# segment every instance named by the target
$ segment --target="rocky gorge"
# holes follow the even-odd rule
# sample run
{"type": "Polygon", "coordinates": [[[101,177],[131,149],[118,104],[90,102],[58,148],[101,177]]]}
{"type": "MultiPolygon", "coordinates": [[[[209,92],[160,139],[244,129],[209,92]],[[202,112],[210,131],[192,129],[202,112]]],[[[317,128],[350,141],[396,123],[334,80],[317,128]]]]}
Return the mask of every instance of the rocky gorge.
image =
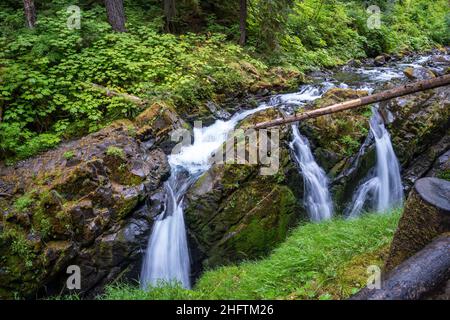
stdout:
{"type": "MultiPolygon", "coordinates": [[[[65,143],[58,148],[12,166],[0,165],[0,209],[3,215],[0,225],[0,298],[14,298],[13,294],[23,297],[40,297],[64,293],[67,265],[79,265],[82,273],[82,294],[92,297],[101,292],[104,285],[117,281],[138,280],[143,257],[154,221],[164,210],[164,183],[170,176],[168,157],[171,148],[169,133],[175,129],[191,127],[173,109],[156,103],[133,121],[119,121],[104,129],[79,140],[65,143]]],[[[264,176],[258,174],[258,165],[212,165],[187,191],[184,206],[192,264],[192,278],[196,279],[202,270],[245,260],[263,257],[284,240],[291,227],[309,219],[304,206],[302,173],[293,161],[289,143],[292,134],[289,128],[282,128],[280,138],[280,169],[276,175],[264,176]]],[[[450,148],[449,128],[450,91],[445,87],[392,100],[378,107],[391,134],[393,146],[401,164],[403,182],[407,193],[416,180],[424,176],[448,177],[450,148]]],[[[342,214],[357,186],[373,167],[375,162],[374,144],[369,129],[370,107],[306,121],[300,125],[300,130],[308,139],[318,163],[328,174],[336,212],[342,214]]],[[[289,95],[275,95],[267,103],[288,111],[299,108],[316,108],[367,94],[368,90],[380,90],[388,82],[387,86],[410,79],[422,79],[448,72],[449,56],[441,52],[422,57],[380,58],[364,69],[350,65],[335,71],[312,75],[307,98],[303,90],[289,95]],[[392,75],[382,81],[378,77],[392,75]]],[[[242,128],[280,115],[276,109],[268,109],[250,116],[238,124],[242,128]]],[[[215,107],[210,117],[228,116],[215,107]]]]}

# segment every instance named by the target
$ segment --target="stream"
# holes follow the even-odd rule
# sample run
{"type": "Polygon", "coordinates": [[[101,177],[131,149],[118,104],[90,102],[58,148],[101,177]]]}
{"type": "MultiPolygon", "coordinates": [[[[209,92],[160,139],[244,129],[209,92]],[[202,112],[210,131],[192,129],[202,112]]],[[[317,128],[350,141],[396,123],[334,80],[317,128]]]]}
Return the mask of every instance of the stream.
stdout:
{"type": "MultiPolygon", "coordinates": [[[[186,288],[190,288],[190,261],[183,207],[184,197],[189,188],[211,165],[209,160],[213,153],[226,141],[228,136],[242,120],[255,113],[268,108],[282,108],[286,113],[290,113],[319,98],[328,90],[335,87],[365,90],[371,92],[381,85],[394,79],[406,80],[403,71],[407,66],[417,67],[427,63],[429,56],[409,57],[399,62],[390,63],[382,67],[365,66],[361,67],[346,66],[333,73],[320,73],[312,75],[313,83],[301,86],[298,91],[294,93],[275,95],[255,109],[238,112],[227,121],[218,120],[210,126],[202,128],[193,128],[194,142],[190,145],[183,147],[179,153],[170,155],[171,176],[165,184],[165,200],[164,211],[155,221],[144,259],[141,275],[141,285],[145,290],[150,285],[156,285],[160,281],[178,281],[186,288]]],[[[367,177],[362,180],[355,191],[350,205],[343,214],[349,217],[355,218],[365,211],[384,212],[403,203],[403,189],[400,173],[400,167],[392,145],[389,133],[386,129],[376,106],[374,106],[370,126],[371,130],[367,139],[375,140],[377,163],[367,177]]],[[[329,189],[326,173],[316,162],[308,141],[301,133],[297,125],[292,125],[292,139],[290,145],[292,156],[304,181],[304,204],[311,221],[317,222],[332,218],[334,214],[333,201],[329,189]]]]}

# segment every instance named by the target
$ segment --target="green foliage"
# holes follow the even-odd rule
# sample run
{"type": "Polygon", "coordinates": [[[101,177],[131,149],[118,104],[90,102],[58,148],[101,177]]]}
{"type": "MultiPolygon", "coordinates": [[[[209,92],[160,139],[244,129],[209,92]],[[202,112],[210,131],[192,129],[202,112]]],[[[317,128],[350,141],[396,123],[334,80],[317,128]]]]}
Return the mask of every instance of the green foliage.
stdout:
{"type": "Polygon", "coordinates": [[[304,70],[322,66],[328,67],[343,63],[354,58],[358,59],[367,56],[375,56],[383,52],[390,53],[406,50],[419,50],[429,48],[436,44],[448,44],[450,35],[449,30],[450,24],[449,3],[445,0],[432,1],[422,0],[394,1],[374,1],[369,4],[359,1],[311,0],[297,1],[293,6],[287,22],[287,30],[280,39],[282,50],[281,60],[304,70]],[[377,29],[368,29],[367,22],[371,14],[367,10],[368,5],[379,5],[381,10],[381,27],[377,29]]]}
{"type": "Polygon", "coordinates": [[[142,290],[135,286],[128,284],[118,284],[111,286],[107,286],[103,295],[97,298],[107,300],[176,300],[195,299],[199,297],[195,291],[189,291],[184,289],[180,283],[168,283],[160,282],[157,286],[149,287],[148,290],[142,290]]]}
{"type": "Polygon", "coordinates": [[[27,240],[24,235],[20,230],[13,228],[9,228],[0,233],[0,243],[4,241],[6,242],[10,242],[10,246],[13,258],[17,260],[18,268],[17,272],[23,265],[26,268],[30,269],[33,267],[33,263],[35,256],[33,249],[31,245],[27,240]]]}
{"type": "Polygon", "coordinates": [[[1,23],[0,45],[4,48],[0,53],[0,77],[2,81],[0,105],[3,105],[3,120],[0,124],[0,138],[1,158],[22,159],[55,146],[62,140],[83,135],[95,131],[115,119],[135,117],[140,111],[139,107],[118,97],[108,97],[92,87],[92,83],[99,84],[120,92],[126,92],[149,100],[170,102],[179,108],[180,113],[194,114],[200,112],[199,106],[206,100],[214,99],[216,95],[231,93],[259,77],[241,69],[240,64],[245,63],[253,66],[257,72],[265,70],[267,66],[248,56],[239,46],[225,42],[225,36],[220,34],[206,35],[187,34],[179,36],[159,33],[153,23],[139,24],[137,11],[126,8],[131,20],[126,34],[112,33],[106,21],[103,7],[97,6],[83,12],[82,30],[70,30],[66,27],[67,13],[64,6],[51,14],[40,13],[35,30],[25,30],[16,18],[20,15],[23,20],[23,11],[0,7],[0,15],[5,18],[1,23]],[[3,30],[11,30],[10,34],[3,30]]]}
{"type": "Polygon", "coordinates": [[[19,212],[24,210],[31,206],[31,205],[34,201],[31,195],[30,194],[26,194],[17,199],[14,204],[14,208],[19,212]]]}
{"type": "MultiPolygon", "coordinates": [[[[370,214],[354,220],[335,219],[331,221],[320,223],[310,223],[296,228],[282,245],[273,252],[268,258],[253,262],[245,262],[235,266],[229,266],[206,272],[200,279],[193,290],[184,290],[173,284],[159,286],[146,292],[132,286],[127,285],[109,286],[102,299],[256,299],[330,299],[332,292],[343,284],[337,271],[344,268],[355,258],[374,252],[388,245],[392,239],[401,211],[396,211],[390,214],[370,214]]],[[[347,292],[351,292],[353,288],[345,288],[347,292]]]]}
{"type": "Polygon", "coordinates": [[[450,169],[446,169],[448,170],[443,170],[438,173],[437,177],[441,179],[443,179],[449,181],[450,181],[450,169]]]}
{"type": "Polygon", "coordinates": [[[343,145],[346,153],[349,157],[359,150],[360,146],[360,142],[356,140],[350,136],[348,135],[344,135],[340,140],[340,141],[343,145]]]}
{"type": "Polygon", "coordinates": [[[63,156],[66,160],[69,160],[74,158],[75,156],[75,152],[73,151],[68,151],[64,153],[63,156]]]}
{"type": "Polygon", "coordinates": [[[107,149],[106,153],[108,156],[117,157],[123,159],[125,158],[125,154],[123,149],[117,147],[111,146],[107,149]]]}

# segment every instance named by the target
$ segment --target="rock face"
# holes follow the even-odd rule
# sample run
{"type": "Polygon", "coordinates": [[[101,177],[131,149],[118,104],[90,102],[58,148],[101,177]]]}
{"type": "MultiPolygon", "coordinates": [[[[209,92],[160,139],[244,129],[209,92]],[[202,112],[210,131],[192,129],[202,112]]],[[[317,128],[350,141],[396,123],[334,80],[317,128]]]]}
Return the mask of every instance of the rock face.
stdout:
{"type": "Polygon", "coordinates": [[[403,169],[403,174],[406,191],[409,191],[416,180],[424,176],[428,175],[436,160],[450,149],[450,91],[445,87],[437,89],[423,92],[401,98],[394,99],[389,102],[382,105],[386,117],[392,120],[388,126],[391,135],[394,148],[403,169]]]}
{"type": "MultiPolygon", "coordinates": [[[[197,269],[213,267],[239,261],[245,259],[251,259],[263,256],[269,253],[276,245],[284,240],[289,229],[306,215],[299,201],[303,191],[302,178],[298,175],[298,171],[290,159],[288,145],[288,130],[283,130],[281,134],[280,157],[280,170],[274,175],[265,176],[260,174],[260,165],[215,164],[191,187],[187,195],[185,215],[189,232],[191,249],[197,269]]],[[[260,122],[264,117],[275,117],[277,112],[273,110],[269,110],[260,115],[256,115],[243,123],[242,128],[248,124],[260,122]]]]}
{"type": "Polygon", "coordinates": [[[69,265],[78,265],[81,269],[81,293],[92,295],[99,292],[104,284],[120,277],[135,276],[140,268],[142,252],[146,247],[149,233],[153,223],[153,218],[161,212],[162,183],[170,176],[170,168],[165,154],[159,146],[164,142],[163,133],[181,124],[178,118],[168,109],[155,105],[138,118],[138,122],[121,121],[83,139],[65,144],[57,149],[10,167],[0,167],[0,210],[2,217],[0,224],[0,298],[11,298],[15,293],[25,297],[64,293],[67,277],[66,270],[69,265]]]}
{"type": "MultiPolygon", "coordinates": [[[[370,107],[344,111],[341,113],[332,114],[302,122],[300,125],[301,132],[308,138],[313,148],[316,159],[318,163],[327,173],[332,180],[331,187],[335,204],[336,212],[342,212],[345,201],[351,198],[359,180],[364,177],[369,170],[374,166],[375,160],[375,156],[374,149],[369,140],[367,144],[364,143],[369,132],[369,119],[371,115],[370,107]]],[[[367,91],[336,88],[325,93],[323,97],[315,102],[312,108],[319,108],[352,99],[367,95],[367,91]]]]}

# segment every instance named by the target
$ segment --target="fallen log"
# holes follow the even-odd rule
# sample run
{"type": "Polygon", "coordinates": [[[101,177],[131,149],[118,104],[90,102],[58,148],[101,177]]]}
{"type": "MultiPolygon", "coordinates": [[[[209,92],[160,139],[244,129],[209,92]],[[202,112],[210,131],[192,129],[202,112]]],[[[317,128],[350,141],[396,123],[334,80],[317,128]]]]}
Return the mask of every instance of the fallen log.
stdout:
{"type": "Polygon", "coordinates": [[[275,126],[287,124],[338,112],[356,108],[388,100],[410,94],[440,87],[445,86],[450,84],[450,74],[445,75],[428,80],[410,83],[388,90],[356,99],[336,104],[326,107],[301,113],[291,116],[277,119],[256,124],[253,128],[256,129],[263,129],[275,126]]]}
{"type": "Polygon", "coordinates": [[[404,212],[399,222],[398,227],[391,245],[390,252],[384,269],[388,272],[419,251],[431,242],[436,237],[444,233],[450,232],[450,182],[445,180],[434,178],[425,178],[417,180],[406,202],[404,212]]]}
{"type": "Polygon", "coordinates": [[[90,86],[96,90],[101,92],[106,95],[106,96],[111,97],[115,96],[123,98],[125,100],[140,106],[144,106],[149,104],[149,101],[136,96],[125,93],[121,93],[119,92],[97,84],[90,84],[90,86]]]}
{"type": "Polygon", "coordinates": [[[450,277],[450,234],[446,234],[439,237],[415,255],[402,263],[388,274],[385,280],[381,280],[381,289],[371,289],[367,287],[363,289],[358,293],[350,298],[350,300],[415,300],[423,298],[425,295],[433,292],[441,288],[450,277]]]}

